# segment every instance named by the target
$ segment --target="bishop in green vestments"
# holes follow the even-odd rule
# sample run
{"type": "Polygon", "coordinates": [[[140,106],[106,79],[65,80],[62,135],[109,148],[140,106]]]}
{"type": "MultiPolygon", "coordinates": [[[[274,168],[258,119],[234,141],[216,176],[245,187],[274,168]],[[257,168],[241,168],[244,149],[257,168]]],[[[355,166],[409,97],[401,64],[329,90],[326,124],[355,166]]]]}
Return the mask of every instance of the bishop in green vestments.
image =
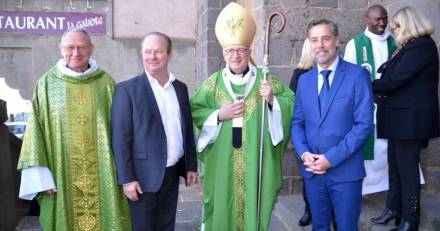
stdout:
{"type": "Polygon", "coordinates": [[[99,230],[130,230],[131,226],[127,202],[120,187],[116,183],[116,176],[113,156],[110,141],[110,111],[115,81],[90,58],[94,47],[86,30],[75,30],[66,32],[63,36],[60,47],[63,58],[38,80],[32,102],[32,114],[28,122],[18,166],[22,171],[22,177],[20,189],[20,198],[31,199],[36,195],[41,208],[40,213],[40,223],[44,231],[99,230]]]}
{"type": "Polygon", "coordinates": [[[267,80],[263,80],[263,74],[261,69],[256,67],[250,63],[251,44],[254,36],[256,27],[254,21],[250,15],[243,7],[236,3],[230,3],[219,15],[216,25],[216,35],[223,48],[223,55],[227,66],[210,76],[199,88],[191,100],[191,106],[194,123],[200,131],[197,144],[198,156],[203,164],[202,174],[203,180],[203,203],[204,209],[202,229],[209,231],[214,230],[256,230],[257,216],[258,169],[259,161],[260,131],[263,98],[268,102],[269,106],[265,125],[266,131],[265,135],[261,203],[261,215],[260,226],[261,230],[268,230],[273,207],[277,197],[277,193],[282,185],[282,164],[284,153],[290,134],[290,121],[293,109],[293,94],[289,88],[270,73],[267,80]]]}

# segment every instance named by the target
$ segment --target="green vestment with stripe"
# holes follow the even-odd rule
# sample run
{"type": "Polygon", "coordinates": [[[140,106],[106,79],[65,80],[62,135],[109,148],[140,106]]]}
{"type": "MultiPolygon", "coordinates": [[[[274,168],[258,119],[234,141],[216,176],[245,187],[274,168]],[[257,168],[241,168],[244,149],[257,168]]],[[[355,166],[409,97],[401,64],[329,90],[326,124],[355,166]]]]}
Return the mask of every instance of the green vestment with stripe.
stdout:
{"type": "MultiPolygon", "coordinates": [[[[371,40],[365,33],[361,33],[354,38],[354,42],[356,51],[356,61],[358,65],[367,66],[372,80],[376,80],[376,71],[378,67],[376,67],[374,61],[374,57],[371,40]]],[[[373,131],[364,147],[364,160],[374,160],[374,131],[373,131]]],[[[395,40],[391,35],[387,39],[388,55],[388,59],[390,59],[393,52],[397,49],[395,40]]]]}
{"type": "MultiPolygon", "coordinates": [[[[208,145],[198,156],[202,164],[204,218],[205,230],[210,231],[239,230],[256,231],[257,211],[258,173],[262,103],[262,97],[258,94],[263,76],[261,69],[257,69],[256,80],[249,93],[244,100],[244,110],[242,133],[242,148],[234,148],[232,144],[232,120],[224,120],[218,136],[214,143],[208,145]]],[[[267,118],[264,146],[261,206],[261,219],[260,226],[261,230],[268,230],[273,207],[277,197],[277,193],[283,184],[282,165],[285,149],[289,140],[294,97],[293,92],[284,84],[276,78],[269,74],[268,80],[272,86],[273,94],[278,101],[281,109],[284,139],[277,145],[273,146],[268,129],[267,118]]],[[[209,77],[200,87],[191,99],[191,106],[193,119],[197,129],[201,129],[208,117],[225,103],[231,103],[235,102],[225,86],[222,69],[209,77]]],[[[231,83],[234,92],[240,94],[244,92],[244,86],[235,86],[231,83]]]]}
{"type": "Polygon", "coordinates": [[[38,80],[32,101],[32,114],[29,118],[18,165],[18,170],[34,166],[47,167],[53,176],[57,192],[52,195],[40,192],[37,196],[41,208],[40,217],[40,223],[44,231],[110,230],[121,231],[131,230],[131,225],[127,200],[124,196],[121,187],[116,184],[116,176],[114,159],[111,147],[110,126],[110,112],[115,82],[106,72],[99,68],[91,74],[80,77],[74,77],[63,74],[55,65],[38,80]]]}

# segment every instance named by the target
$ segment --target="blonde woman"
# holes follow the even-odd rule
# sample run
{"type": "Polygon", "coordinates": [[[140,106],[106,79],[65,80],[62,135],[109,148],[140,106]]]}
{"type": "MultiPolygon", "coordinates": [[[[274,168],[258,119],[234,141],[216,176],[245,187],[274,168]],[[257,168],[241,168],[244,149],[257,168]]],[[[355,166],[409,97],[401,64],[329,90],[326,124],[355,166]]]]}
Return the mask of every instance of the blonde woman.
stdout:
{"type": "Polygon", "coordinates": [[[311,69],[312,69],[315,64],[315,59],[309,43],[309,39],[308,38],[304,40],[303,46],[300,59],[297,65],[292,74],[292,75],[289,86],[292,91],[296,92],[297,85],[299,77],[303,74],[311,69]]]}
{"type": "Polygon", "coordinates": [[[404,7],[395,14],[391,21],[391,27],[399,47],[391,59],[381,67],[382,77],[373,82],[373,89],[378,102],[377,121],[377,137],[389,140],[388,153],[389,175],[389,190],[385,209],[382,215],[371,219],[373,223],[383,224],[393,219],[403,219],[399,226],[392,231],[411,230],[418,230],[420,211],[420,187],[419,158],[421,149],[427,146],[429,139],[440,136],[438,99],[439,59],[436,44],[430,36],[433,32],[433,27],[427,18],[411,7],[404,7]]]}

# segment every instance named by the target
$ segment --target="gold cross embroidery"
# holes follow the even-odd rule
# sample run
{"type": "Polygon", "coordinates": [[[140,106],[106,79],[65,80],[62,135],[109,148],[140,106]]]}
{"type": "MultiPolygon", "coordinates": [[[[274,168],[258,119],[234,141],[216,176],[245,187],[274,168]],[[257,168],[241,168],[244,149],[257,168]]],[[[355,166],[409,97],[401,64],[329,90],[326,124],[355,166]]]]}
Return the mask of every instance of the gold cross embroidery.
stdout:
{"type": "Polygon", "coordinates": [[[227,24],[225,29],[228,30],[230,30],[230,36],[232,37],[236,36],[235,35],[236,30],[241,29],[243,26],[243,18],[232,18],[226,21],[227,24]]]}
{"type": "Polygon", "coordinates": [[[89,98],[87,96],[83,95],[82,91],[79,95],[75,96],[75,100],[77,104],[81,105],[81,106],[87,103],[89,98]]]}
{"type": "Polygon", "coordinates": [[[87,197],[85,197],[81,199],[80,204],[83,208],[88,208],[95,202],[91,201],[93,200],[87,197]]]}
{"type": "Polygon", "coordinates": [[[79,162],[83,167],[85,169],[87,167],[88,161],[86,157],[87,156],[83,156],[80,160],[79,162]]]}
{"type": "Polygon", "coordinates": [[[83,114],[80,115],[76,118],[78,119],[76,119],[78,123],[82,126],[84,126],[88,121],[88,117],[83,114]]]}
{"type": "Polygon", "coordinates": [[[80,151],[84,151],[84,150],[90,142],[88,138],[84,135],[80,135],[77,139],[76,141],[76,145],[79,150],[80,148],[80,151]]]}
{"type": "Polygon", "coordinates": [[[91,230],[95,225],[96,221],[95,217],[88,214],[84,214],[86,215],[81,216],[79,220],[79,225],[82,230],[91,230]]]}
{"type": "Polygon", "coordinates": [[[76,185],[79,189],[83,191],[87,191],[88,188],[89,190],[89,187],[92,182],[92,181],[89,176],[85,175],[84,175],[82,177],[81,175],[78,179],[77,178],[76,185]]]}

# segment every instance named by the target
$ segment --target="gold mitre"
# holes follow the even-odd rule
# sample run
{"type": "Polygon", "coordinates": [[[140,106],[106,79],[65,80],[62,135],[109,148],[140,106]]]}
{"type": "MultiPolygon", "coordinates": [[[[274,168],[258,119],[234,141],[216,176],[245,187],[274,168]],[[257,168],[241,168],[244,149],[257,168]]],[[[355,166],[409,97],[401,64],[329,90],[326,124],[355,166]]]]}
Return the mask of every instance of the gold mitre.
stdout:
{"type": "Polygon", "coordinates": [[[215,27],[215,33],[220,45],[224,48],[230,45],[238,45],[251,46],[256,32],[256,26],[255,22],[253,18],[247,10],[242,6],[234,2],[231,2],[221,11],[217,19],[215,27]]]}

